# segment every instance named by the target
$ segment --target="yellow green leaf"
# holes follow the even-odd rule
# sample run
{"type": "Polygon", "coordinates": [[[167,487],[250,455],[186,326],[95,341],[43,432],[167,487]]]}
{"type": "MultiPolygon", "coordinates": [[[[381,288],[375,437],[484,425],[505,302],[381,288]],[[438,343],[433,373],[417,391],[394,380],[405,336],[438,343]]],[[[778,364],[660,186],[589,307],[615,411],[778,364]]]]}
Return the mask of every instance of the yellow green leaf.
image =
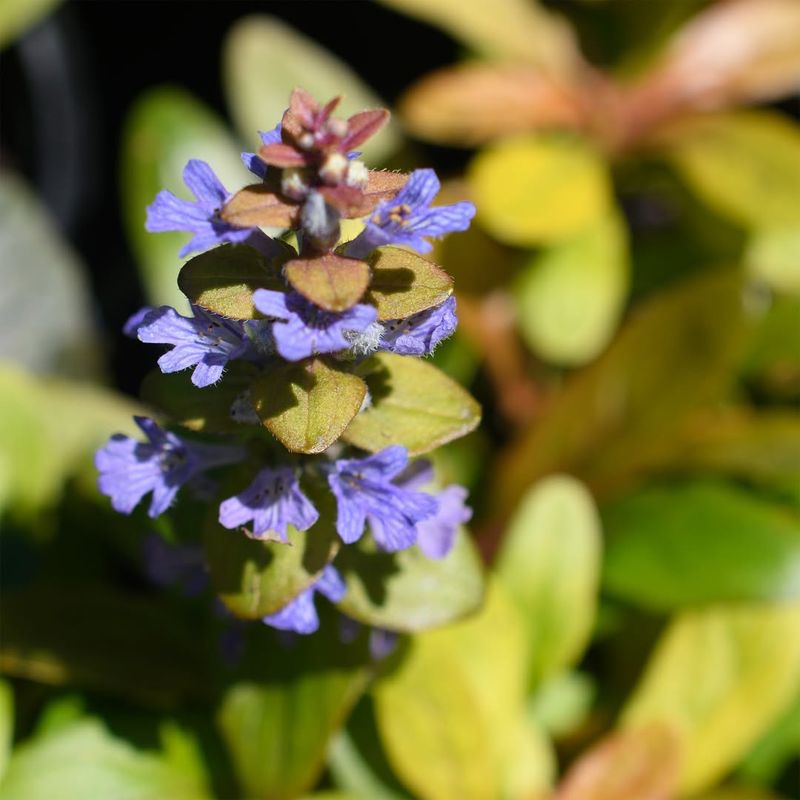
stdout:
{"type": "Polygon", "coordinates": [[[323,451],[337,440],[360,409],[368,388],[362,379],[333,365],[322,359],[314,358],[280,367],[257,379],[251,387],[252,405],[265,426],[290,452],[315,453],[323,451]]]}
{"type": "Polygon", "coordinates": [[[583,364],[598,355],[608,343],[615,331],[624,306],[629,286],[629,266],[625,228],[618,216],[609,214],[594,221],[586,228],[546,249],[525,267],[516,286],[516,299],[520,329],[529,346],[539,355],[552,362],[572,366],[583,364]]]}
{"type": "Polygon", "coordinates": [[[682,752],[680,786],[682,793],[698,792],[709,787],[734,765],[769,727],[794,696],[800,682],[800,604],[789,603],[777,605],[714,606],[682,613],[673,620],[658,643],[639,685],[623,713],[623,725],[635,727],[648,722],[660,722],[672,726],[680,735],[682,752]]]}
{"type": "MultiPolygon", "coordinates": [[[[519,720],[525,694],[524,635],[517,611],[497,584],[491,585],[482,611],[472,618],[449,627],[420,634],[411,641],[408,654],[373,689],[379,731],[394,772],[420,800],[480,800],[499,796],[502,789],[518,780],[526,787],[547,783],[548,775],[520,774],[521,765],[512,763],[522,750],[533,749],[531,742],[519,744],[519,720]]],[[[544,757],[541,771],[550,770],[544,757]]]]}
{"type": "MultiPolygon", "coordinates": [[[[224,43],[223,60],[223,76],[231,112],[241,136],[256,151],[260,145],[256,131],[269,131],[281,120],[293,88],[302,87],[322,103],[340,95],[344,96],[337,113],[347,116],[369,108],[381,107],[386,105],[363,81],[356,72],[330,52],[277,18],[264,15],[251,15],[239,20],[230,30],[224,43]]],[[[397,127],[390,123],[374,138],[359,148],[370,162],[380,162],[398,148],[401,139],[397,127]]]]}
{"type": "Polygon", "coordinates": [[[371,361],[371,370],[366,376],[371,398],[371,406],[353,418],[343,435],[343,440],[369,451],[376,452],[392,444],[402,444],[413,455],[424,453],[473,431],[480,421],[482,409],[466,390],[434,366],[421,359],[382,352],[371,361]]]}
{"type": "Polygon", "coordinates": [[[776,291],[800,295],[800,223],[796,226],[781,228],[764,228],[755,232],[747,247],[745,254],[745,262],[752,276],[763,281],[776,291]]]}
{"type": "Polygon", "coordinates": [[[385,4],[399,11],[422,19],[438,26],[483,54],[508,60],[535,63],[555,73],[567,74],[578,64],[580,57],[574,35],[567,22],[542,7],[537,0],[494,0],[489,14],[483,0],[380,0],[385,4]]]}
{"type": "Polygon", "coordinates": [[[532,680],[538,683],[557,674],[577,661],[585,648],[593,626],[596,609],[601,553],[601,533],[598,515],[591,496],[580,482],[567,476],[552,476],[541,481],[528,492],[519,505],[505,534],[496,563],[496,574],[517,605],[525,622],[532,680]]]}
{"type": "Polygon", "coordinates": [[[719,213],[749,228],[775,228],[800,226],[800,129],[795,122],[776,113],[761,111],[751,111],[700,117],[684,123],[672,131],[666,141],[668,157],[693,190],[719,213]]]}
{"type": "Polygon", "coordinates": [[[609,177],[600,156],[586,143],[576,138],[558,138],[541,134],[509,139],[488,148],[475,157],[470,167],[469,176],[480,222],[501,241],[520,246],[534,246],[559,240],[575,234],[605,214],[611,205],[609,177]]]}
{"type": "Polygon", "coordinates": [[[0,48],[12,42],[15,38],[50,12],[58,5],[60,0],[5,0],[0,7],[0,48]]]}

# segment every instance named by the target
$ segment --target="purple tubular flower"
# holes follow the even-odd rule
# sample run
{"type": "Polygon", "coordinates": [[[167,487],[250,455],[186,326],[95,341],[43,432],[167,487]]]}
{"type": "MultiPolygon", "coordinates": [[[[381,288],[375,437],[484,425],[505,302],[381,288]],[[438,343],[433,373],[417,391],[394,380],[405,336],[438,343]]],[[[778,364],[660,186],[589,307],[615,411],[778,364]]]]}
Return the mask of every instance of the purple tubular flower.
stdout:
{"type": "Polygon", "coordinates": [[[350,343],[344,332],[361,332],[376,320],[377,312],[374,307],[360,303],[340,313],[326,311],[317,307],[295,292],[287,293],[259,288],[253,295],[254,306],[263,314],[275,320],[272,329],[276,350],[282,357],[290,361],[296,361],[318,354],[337,352],[350,347],[350,343]]]}
{"type": "Polygon", "coordinates": [[[319,618],[314,604],[315,594],[320,593],[333,603],[339,602],[344,596],[346,592],[346,585],[338,572],[332,565],[328,565],[313,585],[300,594],[286,606],[274,613],[264,617],[262,621],[269,626],[283,630],[288,630],[303,634],[309,634],[315,632],[319,626],[319,618]]]}
{"type": "Polygon", "coordinates": [[[357,540],[363,535],[365,524],[368,520],[372,533],[378,545],[385,551],[393,552],[413,546],[417,539],[417,523],[436,514],[437,504],[433,497],[395,484],[392,479],[405,469],[408,459],[406,448],[399,446],[392,446],[363,459],[341,459],[334,464],[328,476],[328,483],[337,501],[337,531],[344,542],[348,544],[357,540]]]}
{"type": "Polygon", "coordinates": [[[430,355],[439,343],[450,336],[457,328],[456,300],[451,296],[438,306],[415,314],[405,319],[386,322],[381,337],[379,348],[402,355],[421,356],[430,355]]]}
{"type": "Polygon", "coordinates": [[[142,324],[144,320],[152,311],[157,310],[152,306],[144,306],[128,318],[124,324],[122,329],[125,336],[133,339],[137,338],[138,329],[142,324]]]}
{"type": "MultiPolygon", "coordinates": [[[[263,180],[266,177],[267,165],[256,153],[242,152],[241,157],[244,166],[252,173],[263,180]]],[[[280,121],[271,131],[258,131],[263,145],[276,144],[281,142],[281,128],[282,124],[280,121]]]]}
{"type": "Polygon", "coordinates": [[[208,577],[202,548],[197,545],[181,545],[168,543],[158,535],[152,534],[145,539],[143,551],[145,570],[148,577],[155,584],[163,588],[177,585],[188,597],[200,594],[208,586],[208,577]]]}
{"type": "Polygon", "coordinates": [[[109,497],[115,510],[129,515],[144,496],[152,491],[149,515],[152,519],[166,511],[173,501],[180,487],[210,468],[240,460],[243,454],[240,448],[210,445],[187,441],[170,432],[162,430],[152,419],[136,416],[134,420],[147,437],[148,441],[140,442],[122,434],[113,435],[108,443],[96,452],[94,462],[99,473],[98,484],[100,492],[109,497]]]}
{"type": "MultiPolygon", "coordinates": [[[[437,507],[434,515],[417,523],[417,543],[424,555],[432,559],[441,559],[449,553],[454,543],[459,526],[469,521],[472,516],[472,509],[466,505],[467,491],[464,487],[454,484],[445,488],[434,497],[437,507]]],[[[433,481],[433,468],[428,460],[417,460],[395,480],[398,485],[407,489],[418,489],[433,481]]]]}
{"type": "Polygon", "coordinates": [[[287,525],[292,525],[303,532],[315,524],[320,515],[301,490],[296,475],[289,467],[280,467],[276,469],[263,468],[251,484],[241,493],[222,502],[219,511],[219,521],[225,528],[233,529],[253,520],[252,538],[265,539],[272,533],[277,534],[281,541],[287,542],[287,525]]]}
{"type": "Polygon", "coordinates": [[[463,202],[444,206],[430,207],[440,188],[440,182],[432,169],[422,169],[412,172],[406,184],[394,198],[380,203],[366,222],[365,230],[348,245],[346,253],[349,257],[362,258],[377,247],[385,245],[404,245],[423,253],[429,252],[433,247],[425,237],[437,238],[451,232],[463,231],[468,228],[476,211],[473,203],[463,202]]]}
{"type": "MultiPolygon", "coordinates": [[[[139,322],[137,334],[140,342],[173,345],[173,348],[159,358],[158,363],[162,372],[169,373],[180,371],[193,366],[192,383],[199,388],[207,387],[220,379],[226,364],[231,360],[244,356],[250,348],[250,340],[245,336],[242,323],[226,319],[197,307],[193,307],[194,317],[184,317],[167,305],[152,310],[139,322]]],[[[134,322],[132,317],[128,325],[134,322]]]]}
{"type": "Polygon", "coordinates": [[[147,210],[146,228],[149,232],[186,231],[196,234],[178,253],[182,257],[191,252],[205,250],[225,242],[236,243],[246,243],[256,246],[268,244],[272,241],[256,228],[238,228],[222,220],[217,213],[231,196],[205,161],[193,159],[187,163],[183,173],[183,181],[196,197],[195,202],[179,198],[167,190],[161,190],[147,210]]]}

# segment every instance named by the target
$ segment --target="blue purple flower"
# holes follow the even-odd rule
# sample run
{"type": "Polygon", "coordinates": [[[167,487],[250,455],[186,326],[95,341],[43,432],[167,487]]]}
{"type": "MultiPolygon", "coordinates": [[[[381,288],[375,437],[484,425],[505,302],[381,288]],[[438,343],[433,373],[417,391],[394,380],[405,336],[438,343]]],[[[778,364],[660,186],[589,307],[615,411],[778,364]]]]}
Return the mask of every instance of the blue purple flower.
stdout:
{"type": "MultiPolygon", "coordinates": [[[[208,386],[219,380],[227,363],[248,353],[251,339],[246,336],[241,322],[227,319],[193,306],[194,317],[184,317],[168,305],[153,309],[138,321],[137,336],[142,342],[174,346],[157,360],[162,373],[178,372],[194,365],[191,383],[200,388],[208,386]]],[[[126,326],[133,326],[133,317],[126,326]]]]}
{"type": "Polygon", "coordinates": [[[475,206],[467,201],[450,205],[430,207],[440,188],[440,182],[432,169],[421,169],[412,172],[406,184],[393,199],[381,202],[366,221],[364,231],[347,246],[346,254],[351,257],[362,258],[381,245],[404,245],[423,253],[429,252],[432,248],[426,237],[437,238],[451,232],[463,231],[468,228],[475,213],[475,206]]]}
{"type": "Polygon", "coordinates": [[[376,543],[384,550],[390,552],[404,549],[413,545],[417,539],[417,523],[436,514],[437,503],[430,495],[410,490],[394,483],[393,479],[405,469],[409,458],[406,449],[400,446],[392,446],[363,459],[340,459],[332,465],[328,477],[328,483],[337,501],[337,532],[347,545],[362,537],[367,520],[376,543]]]}
{"type": "Polygon", "coordinates": [[[376,319],[377,311],[373,306],[357,304],[342,312],[330,312],[317,307],[296,292],[285,293],[266,289],[257,289],[253,296],[254,305],[264,315],[275,320],[271,326],[277,352],[288,361],[297,361],[313,355],[336,352],[351,347],[346,333],[363,331],[376,319]]]}
{"type": "MultiPolygon", "coordinates": [[[[241,157],[242,161],[247,169],[252,173],[261,179],[265,178],[268,166],[256,153],[246,152],[242,152],[241,157]]],[[[276,144],[281,142],[282,135],[281,132],[282,123],[280,121],[272,130],[266,131],[258,131],[263,145],[276,144]]]]}
{"type": "Polygon", "coordinates": [[[385,321],[380,341],[380,349],[388,350],[401,355],[420,356],[430,355],[439,343],[453,334],[457,326],[456,303],[454,296],[450,296],[444,303],[401,320],[385,321]]]}
{"type": "Polygon", "coordinates": [[[147,209],[146,229],[150,232],[185,231],[196,234],[178,253],[182,257],[191,252],[205,250],[222,243],[246,243],[259,249],[268,254],[273,254],[275,246],[270,239],[257,228],[238,228],[222,220],[218,212],[231,196],[206,162],[192,158],[187,164],[183,172],[183,181],[197,199],[191,201],[179,198],[169,191],[163,189],[147,209]]]}
{"type": "Polygon", "coordinates": [[[98,485],[100,491],[111,499],[113,508],[120,513],[130,514],[145,495],[153,492],[148,514],[152,519],[166,511],[183,485],[199,476],[207,469],[240,460],[243,454],[239,447],[209,445],[185,440],[170,432],[163,430],[152,419],[137,416],[133,419],[148,439],[144,443],[121,434],[113,435],[105,446],[96,452],[94,463],[99,472],[98,485]]]}
{"type": "Polygon", "coordinates": [[[302,491],[294,471],[288,467],[279,467],[275,469],[264,468],[244,491],[222,502],[219,511],[219,521],[224,527],[232,529],[253,521],[252,530],[247,532],[252,538],[264,539],[275,533],[281,541],[287,542],[287,525],[292,525],[303,532],[314,525],[320,515],[302,491]]]}
{"type": "Polygon", "coordinates": [[[346,592],[346,586],[339,573],[332,565],[327,565],[313,585],[301,593],[287,605],[278,611],[263,618],[263,622],[269,626],[283,630],[288,630],[303,634],[311,634],[319,628],[319,619],[314,602],[316,593],[320,593],[333,603],[339,602],[344,596],[346,592]]]}
{"type": "MultiPolygon", "coordinates": [[[[424,555],[432,559],[441,559],[449,553],[455,541],[459,526],[469,521],[472,516],[472,509],[466,505],[467,491],[464,487],[452,484],[434,495],[437,506],[435,514],[417,523],[417,543],[424,555]]],[[[407,489],[418,489],[427,485],[433,480],[434,475],[431,463],[426,460],[417,460],[395,479],[398,485],[407,489]]]]}

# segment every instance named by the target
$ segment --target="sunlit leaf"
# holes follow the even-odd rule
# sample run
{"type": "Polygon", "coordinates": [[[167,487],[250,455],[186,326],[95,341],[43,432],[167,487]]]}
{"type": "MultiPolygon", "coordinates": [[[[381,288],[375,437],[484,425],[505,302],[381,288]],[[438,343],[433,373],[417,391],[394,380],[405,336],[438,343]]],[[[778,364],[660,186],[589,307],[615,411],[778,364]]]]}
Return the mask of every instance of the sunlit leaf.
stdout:
{"type": "Polygon", "coordinates": [[[182,268],[178,276],[178,286],[191,303],[225,317],[235,319],[252,319],[257,315],[252,299],[253,292],[260,288],[279,290],[283,288],[277,263],[270,262],[254,249],[243,245],[226,245],[206,252],[189,260],[182,268]]]}
{"type": "Polygon", "coordinates": [[[366,376],[371,398],[370,406],[353,419],[343,434],[343,439],[353,445],[375,452],[394,444],[402,444],[413,455],[424,453],[470,432],[480,423],[481,408],[468,392],[435,367],[421,359],[382,352],[373,358],[371,370],[366,376]]]}
{"type": "Polygon", "coordinates": [[[672,437],[698,407],[716,400],[732,381],[744,342],[744,315],[740,277],[735,270],[710,272],[657,295],[637,309],[606,353],[570,381],[536,422],[512,445],[496,467],[493,494],[496,508],[509,512],[534,480],[551,472],[568,469],[600,488],[624,484],[637,469],[662,458],[662,451],[673,447],[672,437]]]}
{"type": "Polygon", "coordinates": [[[402,319],[440,304],[452,294],[453,280],[442,268],[415,253],[397,247],[380,247],[369,259],[373,271],[368,298],[377,307],[379,320],[391,320],[402,319]]]}
{"type": "Polygon", "coordinates": [[[580,118],[578,99],[567,88],[555,82],[543,71],[534,67],[517,64],[467,62],[438,70],[423,77],[409,89],[400,101],[399,112],[410,131],[419,137],[436,142],[465,147],[481,145],[502,136],[523,133],[542,128],[577,128],[580,118]]]}
{"type": "MultiPolygon", "coordinates": [[[[230,530],[221,526],[214,515],[209,515],[205,531],[204,548],[213,587],[226,607],[236,616],[245,619],[259,619],[282,608],[313,583],[336,554],[339,544],[334,524],[335,512],[331,495],[306,481],[303,488],[309,495],[320,513],[319,521],[307,531],[301,532],[289,525],[287,533],[288,543],[251,539],[242,529],[230,530]]],[[[247,485],[246,477],[239,485],[230,485],[231,494],[244,490],[247,485]]]]}
{"type": "Polygon", "coordinates": [[[800,398],[800,326],[796,323],[800,316],[800,298],[783,296],[775,298],[759,324],[744,363],[744,372],[749,381],[766,394],[777,398],[796,399],[800,398]]]}
{"type": "Polygon", "coordinates": [[[614,214],[599,219],[571,237],[553,245],[531,261],[520,275],[515,288],[520,329],[528,345],[546,360],[565,365],[580,365],[594,358],[607,344],[616,329],[627,295],[629,284],[629,269],[626,235],[623,223],[614,214]]]}
{"type": "Polygon", "coordinates": [[[344,371],[322,359],[316,358],[279,367],[256,380],[251,389],[253,407],[267,429],[291,452],[316,453],[323,451],[339,438],[360,409],[367,391],[366,383],[357,376],[344,371]]]}
{"type": "Polygon", "coordinates": [[[765,784],[775,784],[789,764],[800,755],[800,688],[794,700],[783,712],[776,722],[757,743],[740,766],[738,772],[746,779],[765,784]]]}
{"type": "Polygon", "coordinates": [[[334,732],[342,723],[364,686],[366,675],[358,651],[343,655],[342,646],[329,640],[336,635],[333,629],[327,636],[320,632],[297,643],[293,651],[275,651],[276,643],[269,654],[258,666],[258,675],[231,686],[224,695],[218,714],[218,723],[236,769],[242,788],[242,796],[272,800],[297,797],[314,784],[323,768],[327,745],[334,732]]]}
{"type": "Polygon", "coordinates": [[[180,768],[161,753],[137,749],[127,742],[112,736],[98,720],[87,718],[57,732],[27,740],[14,752],[6,775],[0,787],[4,800],[30,800],[34,798],[57,798],[61,800],[84,800],[91,797],[114,798],[120,800],[150,800],[156,796],[174,800],[203,800],[211,797],[206,784],[207,778],[204,774],[180,768]]]}
{"type": "Polygon", "coordinates": [[[531,135],[510,139],[489,147],[478,155],[471,164],[469,175],[480,223],[501,241],[520,246],[533,246],[558,240],[575,234],[605,215],[610,206],[610,185],[605,166],[599,156],[589,145],[578,139],[531,135]]]}
{"type": "Polygon", "coordinates": [[[751,274],[777,291],[800,295],[800,225],[794,227],[756,230],[747,248],[745,255],[745,262],[751,274]]]}
{"type": "Polygon", "coordinates": [[[588,641],[595,617],[601,553],[601,533],[598,515],[591,496],[579,482],[567,476],[552,476],[535,485],[522,499],[506,532],[496,562],[496,574],[520,609],[528,638],[531,682],[538,683],[571,666],[580,656],[588,641]]]}
{"type": "Polygon", "coordinates": [[[795,694],[800,683],[800,605],[794,603],[769,606],[719,606],[683,613],[674,619],[661,638],[640,683],[624,712],[624,724],[632,730],[647,722],[660,722],[670,725],[679,733],[681,744],[680,790],[687,795],[709,787],[734,765],[775,720],[795,694]]]}
{"type": "Polygon", "coordinates": [[[567,75],[576,67],[580,58],[574,35],[565,21],[541,7],[537,0],[499,0],[493,3],[490,15],[486,13],[486,6],[479,0],[381,0],[384,4],[438,26],[476,50],[486,55],[537,64],[556,74],[567,75]]]}
{"type": "Polygon", "coordinates": [[[0,680],[0,785],[6,769],[11,752],[14,730],[14,696],[12,687],[6,680],[0,680]]]}
{"type": "Polygon", "coordinates": [[[0,47],[4,47],[11,42],[28,28],[45,16],[59,4],[59,0],[6,0],[0,8],[0,47]]]}
{"type": "Polygon", "coordinates": [[[718,601],[777,600],[800,598],[800,516],[791,514],[745,491],[723,483],[696,481],[689,483],[651,485],[604,507],[603,518],[608,537],[603,579],[605,588],[611,593],[652,609],[665,610],[718,601]]]}
{"type": "Polygon", "coordinates": [[[624,733],[618,733],[608,736],[579,759],[569,770],[555,795],[554,800],[672,800],[678,775],[679,754],[678,741],[670,729],[664,726],[649,725],[624,733]]]}
{"type": "Polygon", "coordinates": [[[571,671],[561,673],[541,685],[529,700],[528,709],[532,717],[550,734],[556,737],[566,736],[583,722],[589,713],[596,694],[596,687],[591,677],[587,673],[571,671]]]}
{"type": "Polygon", "coordinates": [[[126,120],[122,148],[122,201],[127,234],[136,255],[148,299],[155,304],[167,304],[186,309],[186,301],[175,283],[181,263],[178,252],[189,239],[190,233],[149,233],[145,231],[146,208],[161,189],[168,189],[180,197],[194,199],[182,181],[182,172],[189,159],[200,159],[208,162],[228,191],[235,191],[245,182],[248,174],[240,161],[238,148],[220,120],[196,99],[180,88],[159,87],[150,90],[140,97],[130,111],[126,120]]]}
{"type": "MultiPolygon", "coordinates": [[[[294,88],[302,87],[322,103],[340,95],[345,96],[337,112],[347,116],[368,109],[386,105],[363,81],[356,72],[330,52],[277,18],[263,15],[252,15],[237,21],[227,34],[223,54],[225,87],[232,114],[242,137],[257,150],[260,143],[255,132],[271,130],[280,120],[288,105],[289,97],[294,88]]],[[[357,149],[364,151],[366,160],[373,163],[382,161],[400,145],[400,137],[397,128],[389,124],[376,137],[357,149]]]]}
{"type": "MultiPolygon", "coordinates": [[[[497,585],[491,588],[481,613],[463,622],[415,636],[404,658],[373,688],[379,729],[389,759],[396,774],[420,800],[498,797],[512,770],[520,768],[514,761],[520,754],[517,736],[520,710],[525,691],[524,656],[524,636],[518,614],[497,585]]],[[[531,786],[531,776],[525,774],[523,784],[531,786]]]]}
{"type": "Polygon", "coordinates": [[[427,557],[416,547],[396,553],[377,552],[364,543],[343,549],[335,564],[346,580],[348,591],[338,607],[347,615],[370,626],[405,632],[419,631],[446,624],[472,614],[482,603],[484,592],[483,570],[479,555],[466,530],[461,529],[449,554],[443,559],[435,560],[427,557]]]}
{"type": "Polygon", "coordinates": [[[3,171],[0,181],[0,278],[3,288],[0,298],[0,315],[3,321],[0,337],[0,357],[23,365],[37,372],[52,373],[85,378],[98,375],[100,363],[88,289],[82,266],[68,244],[64,241],[38,201],[23,182],[12,173],[3,171]]]}
{"type": "Polygon", "coordinates": [[[795,123],[775,113],[752,111],[701,117],[682,124],[669,134],[667,155],[694,191],[719,213],[747,227],[769,229],[800,226],[800,130],[795,123]]]}

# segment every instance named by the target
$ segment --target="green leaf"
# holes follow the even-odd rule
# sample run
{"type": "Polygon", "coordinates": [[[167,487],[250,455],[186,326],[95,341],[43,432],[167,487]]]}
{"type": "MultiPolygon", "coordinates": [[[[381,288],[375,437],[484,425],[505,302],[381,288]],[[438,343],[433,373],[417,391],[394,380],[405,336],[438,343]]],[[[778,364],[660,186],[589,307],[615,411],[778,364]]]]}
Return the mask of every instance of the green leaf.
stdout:
{"type": "Polygon", "coordinates": [[[769,727],[795,695],[800,684],[800,604],[717,606],[679,614],[666,630],[656,647],[642,679],[623,714],[623,723],[630,729],[651,721],[670,725],[680,735],[682,755],[680,782],[681,795],[698,792],[712,785],[734,765],[769,727]]]}
{"type": "Polygon", "coordinates": [[[599,155],[581,140],[561,138],[545,135],[530,135],[511,138],[483,150],[471,163],[469,176],[480,223],[501,241],[518,246],[534,246],[570,237],[606,215],[611,207],[610,180],[605,166],[599,155]]]}
{"type": "Polygon", "coordinates": [[[516,299],[520,329],[528,345],[539,355],[549,361],[570,366],[580,365],[594,358],[605,348],[615,331],[624,306],[629,287],[629,267],[625,227],[617,215],[608,215],[593,222],[585,229],[545,250],[526,266],[516,285],[516,299]]]}
{"type": "Polygon", "coordinates": [[[473,49],[490,57],[506,60],[532,62],[555,74],[568,75],[576,65],[580,57],[575,37],[568,23],[545,9],[535,0],[499,0],[492,5],[491,14],[487,14],[486,6],[479,0],[380,0],[386,5],[438,26],[473,49]]]}
{"type": "MultiPolygon", "coordinates": [[[[178,286],[191,303],[222,316],[234,319],[247,320],[255,318],[257,313],[252,301],[253,292],[260,288],[281,290],[284,286],[275,263],[269,262],[256,250],[245,245],[224,245],[190,259],[181,269],[178,278],[178,286]]],[[[288,246],[286,251],[293,252],[288,246]]]]}
{"type": "Polygon", "coordinates": [[[743,257],[751,275],[763,281],[775,291],[800,295],[800,225],[792,227],[780,228],[766,228],[755,232],[743,257]]]}
{"type": "Polygon", "coordinates": [[[408,796],[384,784],[373,770],[371,765],[357,747],[352,737],[345,731],[339,731],[331,744],[328,754],[328,763],[336,785],[350,792],[356,797],[373,800],[407,800],[408,796]]]}
{"type": "Polygon", "coordinates": [[[381,352],[370,363],[370,371],[366,376],[372,404],[352,420],[342,437],[349,443],[372,452],[376,452],[390,445],[401,444],[413,455],[427,452],[464,435],[476,428],[480,421],[481,408],[468,392],[437,369],[421,359],[381,352]]]}
{"type": "Polygon", "coordinates": [[[470,614],[478,608],[483,598],[484,586],[482,563],[475,547],[465,529],[461,528],[451,551],[444,559],[435,560],[427,557],[416,547],[396,553],[377,552],[363,543],[343,549],[335,564],[346,580],[348,592],[338,606],[345,614],[367,625],[403,632],[415,631],[446,624],[470,614]]]}
{"type": "Polygon", "coordinates": [[[378,319],[382,321],[401,319],[439,305],[449,297],[453,289],[453,279],[440,267],[415,253],[396,247],[380,247],[369,257],[373,272],[368,299],[378,309],[378,319]]]}
{"type": "Polygon", "coordinates": [[[763,784],[775,784],[791,762],[800,755],[800,691],[798,691],[793,702],[787,707],[776,722],[757,743],[737,771],[742,777],[763,784]]]}
{"type": "Polygon", "coordinates": [[[775,298],[760,323],[754,336],[744,364],[745,376],[762,391],[773,397],[792,400],[800,399],[800,326],[796,323],[800,315],[800,298],[784,296],[775,298]]]}
{"type": "MultiPolygon", "coordinates": [[[[229,530],[219,524],[215,513],[209,515],[205,531],[204,546],[213,587],[226,607],[236,616],[245,619],[259,619],[282,608],[313,583],[328,563],[332,561],[338,550],[339,542],[334,523],[335,513],[332,496],[322,487],[306,482],[304,489],[320,513],[319,521],[307,531],[301,532],[289,525],[287,533],[288,543],[250,539],[241,529],[229,530]]],[[[247,487],[246,477],[239,485],[229,486],[229,492],[235,493],[247,487]]]]}
{"type": "Polygon", "coordinates": [[[530,786],[532,776],[519,774],[519,727],[525,693],[524,636],[519,616],[498,585],[491,586],[482,612],[463,622],[413,637],[404,656],[373,688],[378,726],[390,762],[399,779],[421,800],[442,800],[498,797],[509,781],[530,786]]]}
{"type": "Polygon", "coordinates": [[[254,420],[246,416],[247,400],[253,379],[260,374],[256,366],[243,361],[238,361],[228,365],[221,382],[199,389],[191,381],[191,369],[176,373],[165,374],[155,369],[146,376],[141,388],[142,399],[167,414],[171,421],[195,431],[222,433],[246,433],[259,428],[250,428],[247,423],[258,422],[257,416],[254,420]]]}
{"type": "Polygon", "coordinates": [[[217,722],[232,759],[242,790],[238,796],[263,800],[287,800],[297,797],[314,785],[323,769],[325,755],[331,738],[343,724],[366,683],[366,636],[362,635],[359,641],[345,645],[339,642],[336,621],[329,614],[317,634],[296,640],[291,649],[281,646],[276,636],[269,637],[257,653],[238,670],[245,677],[225,692],[217,714],[217,722]]]}
{"type": "Polygon", "coordinates": [[[581,725],[587,718],[597,694],[597,688],[592,678],[586,672],[561,672],[555,677],[543,683],[531,697],[528,704],[528,713],[547,733],[555,737],[563,737],[568,735],[581,725]]]}
{"type": "Polygon", "coordinates": [[[221,121],[212,112],[186,91],[175,87],[163,86],[149,90],[138,99],[126,118],[122,147],[122,198],[126,232],[135,252],[148,299],[153,305],[166,304],[185,310],[187,304],[176,283],[180,263],[179,250],[190,239],[189,235],[181,232],[149,233],[145,231],[146,207],[151,204],[160,190],[166,189],[183,198],[194,199],[182,181],[182,172],[189,159],[206,160],[229,191],[244,183],[247,173],[240,161],[238,148],[221,121]]]}
{"type": "Polygon", "coordinates": [[[25,373],[10,364],[0,365],[0,509],[8,509],[21,516],[33,516],[44,508],[55,505],[60,497],[65,481],[77,472],[96,447],[100,446],[113,432],[133,433],[138,430],[131,420],[132,413],[140,413],[140,409],[123,398],[101,388],[57,379],[39,379],[25,373]]]}
{"type": "Polygon", "coordinates": [[[270,432],[291,452],[318,453],[326,449],[341,436],[344,430],[360,409],[367,391],[366,383],[357,376],[344,371],[319,357],[279,367],[255,381],[251,387],[252,402],[257,414],[270,432]]]}
{"type": "Polygon", "coordinates": [[[667,156],[694,191],[719,213],[747,227],[755,229],[800,226],[800,131],[795,123],[777,113],[750,111],[697,117],[677,128],[667,140],[667,156]]]}
{"type": "MultiPolygon", "coordinates": [[[[224,43],[223,60],[223,74],[226,92],[231,112],[241,136],[257,150],[260,145],[255,132],[270,130],[279,122],[288,105],[290,94],[295,87],[302,87],[323,103],[336,96],[345,95],[338,111],[345,117],[369,108],[380,107],[386,105],[363,81],[356,72],[330,52],[277,18],[264,15],[251,15],[239,20],[230,30],[224,43]]],[[[361,147],[368,162],[380,162],[400,146],[400,135],[396,126],[390,125],[361,147]]]]}
{"type": "Polygon", "coordinates": [[[284,267],[284,275],[293,288],[313,303],[329,311],[339,312],[350,308],[361,299],[368,286],[370,277],[368,265],[363,261],[332,254],[326,254],[313,258],[299,258],[288,261],[284,267]]]}
{"type": "Polygon", "coordinates": [[[5,674],[49,684],[85,687],[118,694],[151,703],[174,701],[176,697],[203,697],[208,693],[210,677],[206,655],[210,644],[208,632],[167,608],[163,603],[112,591],[52,585],[6,593],[3,598],[3,636],[0,645],[0,667],[5,674]]]}
{"type": "Polygon", "coordinates": [[[782,800],[782,798],[765,789],[757,787],[739,786],[726,786],[728,787],[718,788],[693,798],[693,800],[782,800]]]}
{"type": "Polygon", "coordinates": [[[4,47],[10,43],[26,30],[49,13],[59,4],[59,0],[5,0],[0,8],[0,47],[4,47]]]}
{"type": "Polygon", "coordinates": [[[554,394],[546,410],[510,446],[496,466],[492,497],[499,512],[509,513],[533,481],[552,472],[568,470],[588,482],[595,493],[619,489],[651,464],[663,462],[663,451],[673,452],[673,438],[697,409],[718,400],[733,381],[745,342],[746,329],[740,274],[733,269],[709,272],[654,296],[636,309],[610,348],[596,362],[573,377],[560,392],[554,394]]]}
{"type": "Polygon", "coordinates": [[[706,481],[648,487],[603,507],[603,521],[609,538],[603,568],[603,584],[607,591],[650,609],[667,610],[718,601],[786,600],[800,598],[800,519],[735,486],[706,481]]]}
{"type": "Polygon", "coordinates": [[[14,695],[12,685],[4,680],[0,680],[0,786],[8,763],[11,752],[14,732],[14,695]]]}
{"type": "Polygon", "coordinates": [[[101,365],[88,285],[83,266],[69,246],[61,237],[44,208],[26,185],[12,173],[4,170],[0,179],[0,279],[3,289],[0,299],[0,313],[3,323],[0,339],[0,358],[19,363],[37,372],[54,373],[82,378],[96,377],[101,365]]]}
{"type": "Polygon", "coordinates": [[[57,798],[61,800],[85,800],[92,797],[120,800],[151,800],[157,796],[174,800],[203,800],[210,797],[204,775],[178,767],[160,753],[134,749],[132,745],[111,735],[98,720],[87,718],[56,732],[24,742],[13,754],[8,771],[0,787],[4,800],[30,800],[34,798],[57,798]]]}
{"type": "Polygon", "coordinates": [[[525,622],[528,639],[531,682],[535,684],[552,677],[575,663],[580,657],[589,640],[596,612],[602,544],[599,519],[591,496],[579,482],[567,476],[552,476],[538,483],[523,498],[505,534],[495,567],[496,574],[516,603],[525,622]]]}

